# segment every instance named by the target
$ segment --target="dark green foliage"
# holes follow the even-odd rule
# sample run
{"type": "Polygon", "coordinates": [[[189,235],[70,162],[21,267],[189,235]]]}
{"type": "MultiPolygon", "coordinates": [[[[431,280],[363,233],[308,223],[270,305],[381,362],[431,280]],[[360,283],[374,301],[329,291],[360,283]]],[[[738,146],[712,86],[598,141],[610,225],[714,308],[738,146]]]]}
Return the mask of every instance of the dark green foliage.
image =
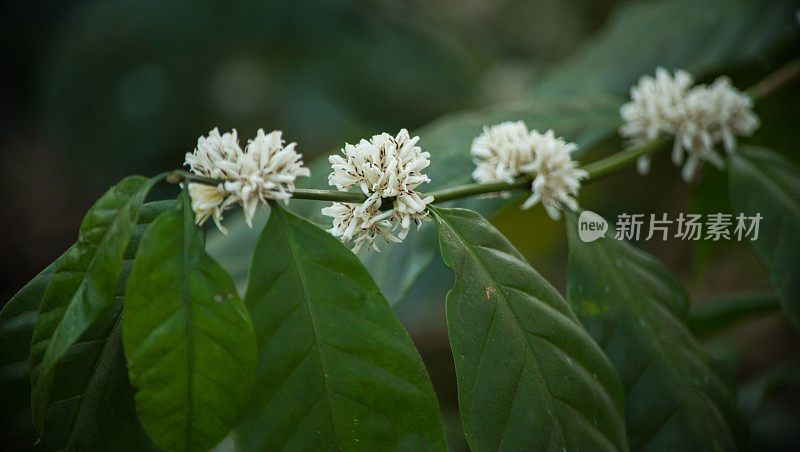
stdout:
{"type": "Polygon", "coordinates": [[[177,208],[162,214],[147,229],[141,241],[129,279],[123,310],[123,342],[131,383],[136,389],[136,410],[141,423],[154,443],[165,451],[208,450],[224,438],[235,424],[252,386],[256,357],[255,339],[249,317],[227,273],[204,252],[202,231],[194,225],[194,216],[187,193],[179,199],[177,208]]]}
{"type": "Polygon", "coordinates": [[[779,154],[763,148],[741,146],[729,159],[729,184],[731,201],[735,214],[743,214],[749,217],[759,215],[763,218],[760,223],[758,240],[749,241],[756,254],[769,270],[772,282],[784,310],[796,329],[800,330],[800,255],[800,170],[795,164],[779,154]]]}
{"type": "Polygon", "coordinates": [[[437,223],[443,260],[454,271],[456,281],[446,300],[448,331],[455,361],[462,421],[467,438],[473,450],[627,450],[623,418],[623,396],[622,386],[611,364],[584,329],[559,293],[531,268],[515,248],[481,216],[468,209],[432,209],[437,223]]]}
{"type": "Polygon", "coordinates": [[[236,447],[242,450],[444,450],[444,441],[436,399],[422,360],[391,308],[356,256],[333,236],[273,203],[270,217],[261,234],[253,254],[245,301],[252,315],[258,341],[259,357],[255,388],[251,401],[236,432],[236,447]]]}
{"type": "Polygon", "coordinates": [[[104,316],[113,304],[123,257],[146,195],[157,180],[132,175],[110,189],[91,208],[82,222],[77,243],[60,258],[47,287],[43,293],[36,324],[31,341],[30,356],[32,391],[32,408],[34,422],[41,435],[44,428],[46,414],[55,368],[60,358],[88,327],[104,316]]]}
{"type": "MultiPolygon", "coordinates": [[[[156,202],[143,205],[128,248],[125,253],[114,306],[102,320],[87,329],[69,349],[56,367],[54,383],[45,421],[45,435],[40,446],[46,449],[84,449],[88,447],[119,450],[145,450],[153,447],[136,419],[133,404],[133,390],[129,384],[120,341],[119,316],[124,285],[133,262],[134,253],[144,230],[155,217],[172,206],[174,202],[156,202]]],[[[0,314],[0,385],[3,389],[0,393],[0,424],[3,428],[2,443],[13,450],[34,444],[37,440],[30,409],[30,344],[42,297],[60,260],[60,258],[40,273],[9,301],[0,314]]]]}
{"type": "Polygon", "coordinates": [[[569,214],[567,224],[570,251],[568,270],[568,300],[586,328],[614,365],[625,388],[627,435],[632,450],[729,450],[735,448],[737,436],[741,434],[734,393],[713,370],[706,356],[695,341],[687,327],[688,298],[681,284],[655,259],[625,242],[607,236],[587,244],[578,238],[576,214],[569,214]]]}
{"type": "Polygon", "coordinates": [[[689,326],[693,334],[700,339],[717,334],[747,320],[770,314],[779,310],[779,303],[775,294],[770,291],[755,291],[747,293],[719,297],[691,306],[689,310],[689,326]]]}

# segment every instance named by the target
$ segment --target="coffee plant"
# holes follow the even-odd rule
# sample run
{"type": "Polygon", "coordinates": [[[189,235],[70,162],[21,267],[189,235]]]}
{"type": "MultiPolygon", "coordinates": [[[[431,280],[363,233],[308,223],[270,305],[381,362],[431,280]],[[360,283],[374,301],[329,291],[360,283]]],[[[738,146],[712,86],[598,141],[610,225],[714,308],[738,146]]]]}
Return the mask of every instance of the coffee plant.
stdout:
{"type": "Polygon", "coordinates": [[[0,380],[4,444],[52,450],[209,450],[218,445],[243,450],[447,450],[438,402],[424,363],[393,309],[420,277],[443,271],[431,265],[441,259],[454,280],[444,302],[464,436],[473,450],[736,450],[747,446],[747,420],[738,407],[736,391],[695,338],[770,309],[776,300],[794,326],[800,329],[800,238],[800,168],[775,150],[748,145],[748,138],[761,124],[752,107],[800,75],[800,61],[774,50],[798,37],[793,4],[779,1],[768,15],[758,2],[694,2],[671,0],[626,4],[594,43],[540,81],[528,98],[473,113],[448,116],[412,134],[403,129],[344,145],[339,153],[306,166],[294,143],[287,143],[280,131],[261,131],[242,144],[236,131],[210,131],[184,159],[188,170],[171,170],[155,177],[129,176],[110,188],[85,214],[76,243],[20,290],[0,311],[0,380]],[[687,182],[699,177],[705,162],[726,172],[733,218],[760,220],[750,244],[770,275],[775,294],[735,296],[690,316],[688,293],[663,264],[624,239],[626,230],[611,226],[579,199],[582,187],[634,165],[643,174],[665,153],[687,182]],[[555,221],[564,216],[569,253],[565,299],[488,220],[501,207],[518,201],[523,209],[540,209],[555,221]],[[208,219],[226,234],[225,213],[241,207],[248,227],[260,209],[270,213],[254,244],[243,250],[239,233],[215,235],[214,242],[240,261],[250,256],[249,267],[230,272],[205,250],[208,219]],[[723,70],[750,67],[758,59],[759,82],[741,92],[723,70]],[[151,188],[166,182],[176,187],[176,199],[147,201],[151,188]],[[625,148],[599,159],[592,155],[618,133],[625,148]],[[600,233],[588,241],[581,235],[584,215],[593,216],[600,233]],[[664,26],[670,17],[681,27],[664,26]]]}

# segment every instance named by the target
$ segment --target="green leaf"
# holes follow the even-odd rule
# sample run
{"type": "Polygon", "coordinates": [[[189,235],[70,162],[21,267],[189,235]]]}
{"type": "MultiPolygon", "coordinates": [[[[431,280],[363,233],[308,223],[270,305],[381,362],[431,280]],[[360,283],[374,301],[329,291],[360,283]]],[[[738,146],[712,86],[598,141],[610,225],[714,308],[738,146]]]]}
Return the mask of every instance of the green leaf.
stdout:
{"type": "Polygon", "coordinates": [[[719,297],[691,306],[689,310],[689,326],[693,334],[699,338],[705,338],[724,331],[746,320],[756,318],[774,312],[779,309],[779,302],[774,293],[766,291],[755,292],[719,297]]]}
{"type": "Polygon", "coordinates": [[[624,2],[613,12],[606,25],[587,46],[558,66],[536,86],[535,94],[561,96],[587,92],[606,92],[624,96],[641,75],[652,75],[656,67],[681,68],[689,71],[701,79],[723,68],[733,67],[761,59],[770,48],[798,36],[795,14],[797,7],[795,0],[771,1],[768,6],[761,2],[742,0],[661,0],[652,1],[624,2]]]}
{"type": "Polygon", "coordinates": [[[32,391],[31,396],[33,419],[39,433],[43,433],[46,412],[56,364],[68,349],[88,327],[105,315],[112,306],[123,257],[145,198],[150,189],[159,179],[149,179],[139,176],[132,176],[124,179],[105,193],[87,213],[80,227],[78,242],[61,258],[43,295],[36,324],[31,341],[30,354],[32,391]]]}
{"type": "Polygon", "coordinates": [[[273,203],[270,216],[254,250],[245,301],[253,317],[259,348],[258,368],[254,393],[236,432],[236,447],[242,450],[444,450],[444,440],[436,398],[422,360],[391,308],[356,256],[331,235],[273,203]]]}
{"type": "MultiPolygon", "coordinates": [[[[89,328],[68,350],[57,366],[45,423],[46,434],[40,446],[45,449],[71,450],[80,445],[91,444],[95,449],[122,450],[126,447],[135,450],[145,450],[153,447],[136,419],[133,404],[133,391],[129,384],[121,348],[119,329],[112,328],[120,312],[121,302],[117,304],[106,317],[89,328]]],[[[1,443],[13,450],[22,449],[36,443],[37,437],[31,415],[31,385],[29,356],[31,340],[42,297],[61,258],[59,258],[39,274],[13,297],[0,312],[0,376],[0,407],[1,443]]],[[[122,289],[133,261],[133,256],[144,229],[157,215],[173,205],[172,201],[148,203],[143,206],[123,262],[117,297],[121,299],[122,289]]]]}
{"type": "Polygon", "coordinates": [[[681,284],[655,259],[624,242],[606,236],[587,244],[578,237],[576,214],[567,214],[569,244],[568,281],[568,300],[591,335],[603,349],[615,367],[624,386],[626,395],[626,422],[629,442],[632,450],[734,450],[738,418],[735,408],[735,394],[710,367],[707,357],[697,344],[686,326],[688,298],[681,284]]]}
{"type": "Polygon", "coordinates": [[[35,443],[38,436],[33,425],[30,413],[31,404],[30,391],[31,384],[29,355],[31,339],[43,293],[50,281],[59,261],[57,259],[19,291],[0,311],[0,381],[0,385],[3,389],[0,393],[0,423],[2,443],[14,449],[20,449],[35,443]]]}
{"type": "Polygon", "coordinates": [[[759,215],[763,218],[760,222],[758,239],[749,241],[757,256],[769,270],[771,282],[778,295],[784,310],[796,329],[800,330],[800,280],[797,273],[800,268],[800,175],[800,168],[779,154],[763,148],[740,146],[736,153],[732,154],[729,159],[729,184],[731,201],[735,214],[743,214],[749,217],[759,215]]]}
{"type": "Polygon", "coordinates": [[[443,261],[455,274],[455,285],[446,298],[447,325],[454,357],[463,428],[471,447],[476,450],[560,450],[565,449],[604,450],[627,450],[624,427],[622,386],[611,364],[584,329],[559,293],[532,268],[519,253],[489,222],[471,210],[431,208],[436,221],[443,261]]]}
{"type": "Polygon", "coordinates": [[[249,394],[255,372],[256,346],[251,322],[229,276],[204,250],[202,231],[194,225],[194,217],[189,196],[185,193],[178,203],[178,208],[160,215],[146,231],[141,241],[129,279],[123,310],[123,342],[131,383],[136,389],[136,411],[145,430],[158,447],[166,451],[206,450],[216,445],[234,426],[249,394]]]}
{"type": "MultiPolygon", "coordinates": [[[[688,211],[705,217],[710,214],[722,212],[731,212],[729,189],[727,185],[727,172],[709,169],[703,172],[702,177],[692,188],[689,197],[688,211]]],[[[690,264],[690,273],[693,282],[700,283],[705,279],[706,273],[716,258],[726,254],[726,248],[737,245],[728,241],[696,240],[690,242],[691,251],[690,264]]]]}
{"type": "Polygon", "coordinates": [[[106,316],[86,330],[75,344],[65,354],[57,368],[52,393],[52,398],[47,411],[43,444],[44,449],[55,449],[57,445],[62,445],[65,450],[124,450],[134,451],[157,450],[146,434],[136,416],[134,402],[134,391],[129,382],[123,351],[121,324],[122,294],[106,316]]]}

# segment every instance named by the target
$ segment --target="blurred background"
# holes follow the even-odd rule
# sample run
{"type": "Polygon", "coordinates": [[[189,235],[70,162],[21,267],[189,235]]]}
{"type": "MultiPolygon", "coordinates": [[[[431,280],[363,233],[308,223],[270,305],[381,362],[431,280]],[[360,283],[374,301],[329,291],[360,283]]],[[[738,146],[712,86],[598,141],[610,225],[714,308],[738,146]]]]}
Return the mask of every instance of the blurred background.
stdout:
{"type": "Polygon", "coordinates": [[[518,95],[542,67],[570,53],[583,37],[600,27],[612,1],[413,1],[227,1],[45,1],[6,1],[0,15],[5,81],[1,86],[3,135],[1,177],[7,198],[0,234],[4,264],[2,297],[3,301],[72,243],[83,214],[105,189],[129,173],[153,174],[180,166],[185,152],[193,150],[197,137],[214,127],[238,129],[243,137],[253,136],[258,127],[283,130],[286,138],[297,142],[307,161],[349,141],[384,130],[413,129],[447,112],[480,106],[518,95]]]}
{"type": "MultiPolygon", "coordinates": [[[[523,99],[537,103],[537,85],[559,92],[553,68],[580,67],[580,51],[602,37],[610,15],[620,2],[609,0],[494,0],[234,1],[42,1],[6,1],[0,13],[5,82],[1,84],[0,122],[5,131],[0,148],[0,179],[5,197],[0,233],[2,304],[74,241],[83,214],[108,187],[129,173],[150,175],[179,167],[200,136],[214,127],[238,129],[242,138],[252,136],[259,127],[282,130],[310,162],[360,138],[405,127],[413,131],[447,113],[482,109],[523,99]]],[[[777,385],[778,395],[760,409],[754,432],[755,443],[779,448],[800,442],[800,393],[797,382],[797,337],[780,313],[774,313],[706,341],[709,350],[729,364],[742,387],[763,384],[770,375],[790,384],[777,385]]],[[[708,167],[699,181],[685,185],[666,158],[659,158],[647,180],[630,170],[584,189],[580,203],[612,219],[622,212],[661,213],[729,211],[725,174],[708,167]]],[[[767,274],[748,246],[734,242],[722,244],[650,241],[638,244],[661,259],[686,285],[695,303],[728,293],[769,287],[767,274]]],[[[435,384],[453,445],[459,445],[454,377],[443,317],[443,298],[452,278],[417,283],[395,308],[423,354],[435,384]]],[[[564,293],[567,249],[563,224],[550,221],[539,208],[521,213],[513,204],[502,209],[492,220],[540,272],[564,293]]],[[[797,21],[770,2],[748,2],[762,17],[787,16],[767,46],[726,50],[750,54],[721,68],[742,90],[798,52],[797,21]]],[[[796,83],[757,107],[764,125],[751,142],[771,146],[797,160],[800,150],[797,125],[800,84],[796,83]]],[[[619,140],[609,135],[589,161],[621,148],[619,140]]],[[[744,33],[737,23],[716,23],[721,33],[744,33]]],[[[665,19],[665,36],[680,32],[681,23],[665,19]]],[[[172,187],[160,187],[152,198],[174,196],[172,187]]],[[[658,61],[642,63],[642,73],[651,73],[658,61]]],[[[628,80],[612,94],[625,95],[628,80]]],[[[758,32],[747,40],[760,41],[758,32]]]]}

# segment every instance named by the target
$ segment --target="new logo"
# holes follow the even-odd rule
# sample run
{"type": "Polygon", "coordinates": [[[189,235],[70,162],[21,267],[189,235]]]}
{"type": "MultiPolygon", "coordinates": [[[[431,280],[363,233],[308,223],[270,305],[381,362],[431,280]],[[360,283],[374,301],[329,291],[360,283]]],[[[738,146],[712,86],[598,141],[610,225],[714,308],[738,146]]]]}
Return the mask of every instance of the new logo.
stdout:
{"type": "Polygon", "coordinates": [[[580,215],[578,221],[578,231],[580,239],[584,242],[592,242],[603,236],[608,229],[608,223],[604,218],[597,214],[588,210],[584,210],[580,215]]]}

